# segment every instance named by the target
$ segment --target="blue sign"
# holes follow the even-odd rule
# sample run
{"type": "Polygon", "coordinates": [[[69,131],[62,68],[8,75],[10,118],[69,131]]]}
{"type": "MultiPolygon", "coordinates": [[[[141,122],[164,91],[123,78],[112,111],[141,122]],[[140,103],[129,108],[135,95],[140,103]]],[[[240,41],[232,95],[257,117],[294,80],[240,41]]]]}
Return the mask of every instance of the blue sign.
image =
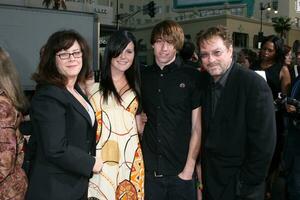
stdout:
{"type": "Polygon", "coordinates": [[[177,9],[184,8],[195,7],[206,6],[217,5],[221,5],[225,3],[230,3],[228,4],[235,3],[241,3],[244,1],[242,0],[173,0],[174,2],[174,8],[177,9]]]}

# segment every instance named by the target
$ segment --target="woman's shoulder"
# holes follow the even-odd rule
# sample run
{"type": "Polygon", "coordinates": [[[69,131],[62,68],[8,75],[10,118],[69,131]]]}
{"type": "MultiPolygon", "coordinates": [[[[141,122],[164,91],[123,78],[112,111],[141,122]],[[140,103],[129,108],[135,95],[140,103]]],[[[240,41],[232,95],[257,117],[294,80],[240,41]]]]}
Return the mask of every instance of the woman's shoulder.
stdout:
{"type": "Polygon", "coordinates": [[[45,85],[41,85],[37,86],[35,94],[38,95],[56,96],[58,96],[64,93],[65,89],[61,87],[55,86],[57,85],[46,84],[45,85]]]}
{"type": "Polygon", "coordinates": [[[6,126],[6,127],[10,126],[14,126],[14,125],[16,121],[17,116],[17,112],[13,105],[11,101],[7,96],[4,91],[5,90],[0,90],[0,127],[6,126]]]}
{"type": "Polygon", "coordinates": [[[2,106],[3,104],[12,106],[12,102],[11,101],[4,90],[2,89],[0,89],[0,102],[2,106]]]}
{"type": "Polygon", "coordinates": [[[100,94],[100,84],[97,82],[94,83],[87,88],[89,100],[91,98],[93,98],[98,95],[100,94]]]}
{"type": "Polygon", "coordinates": [[[46,85],[41,85],[37,86],[35,93],[33,97],[32,102],[33,103],[44,101],[54,100],[62,102],[65,102],[66,100],[66,89],[53,85],[48,84],[46,85]]]}

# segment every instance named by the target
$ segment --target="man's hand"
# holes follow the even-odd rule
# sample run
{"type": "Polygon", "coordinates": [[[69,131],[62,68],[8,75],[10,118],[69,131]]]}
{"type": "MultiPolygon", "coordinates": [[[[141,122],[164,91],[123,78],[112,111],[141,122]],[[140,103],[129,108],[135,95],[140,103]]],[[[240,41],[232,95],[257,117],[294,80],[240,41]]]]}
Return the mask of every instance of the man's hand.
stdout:
{"type": "Polygon", "coordinates": [[[182,172],[178,174],[178,177],[183,180],[192,180],[193,172],[186,172],[182,171],[182,172]]]}

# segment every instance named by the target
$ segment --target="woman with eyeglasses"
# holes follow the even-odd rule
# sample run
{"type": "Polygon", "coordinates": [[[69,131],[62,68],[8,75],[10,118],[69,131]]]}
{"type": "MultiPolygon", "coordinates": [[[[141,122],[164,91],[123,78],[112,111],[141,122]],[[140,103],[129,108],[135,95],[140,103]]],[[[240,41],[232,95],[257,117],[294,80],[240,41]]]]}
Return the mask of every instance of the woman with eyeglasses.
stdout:
{"type": "Polygon", "coordinates": [[[33,134],[31,140],[35,141],[36,145],[36,154],[31,174],[27,196],[27,200],[82,200],[87,198],[88,181],[93,172],[98,174],[102,167],[102,161],[98,158],[94,157],[95,153],[95,133],[97,125],[95,118],[94,111],[87,98],[79,87],[80,83],[84,82],[89,78],[91,71],[89,62],[90,54],[88,46],[85,40],[76,32],[72,30],[65,30],[56,32],[50,36],[44,48],[37,71],[33,75],[33,79],[37,83],[35,95],[32,99],[30,115],[33,126],[33,134]]]}

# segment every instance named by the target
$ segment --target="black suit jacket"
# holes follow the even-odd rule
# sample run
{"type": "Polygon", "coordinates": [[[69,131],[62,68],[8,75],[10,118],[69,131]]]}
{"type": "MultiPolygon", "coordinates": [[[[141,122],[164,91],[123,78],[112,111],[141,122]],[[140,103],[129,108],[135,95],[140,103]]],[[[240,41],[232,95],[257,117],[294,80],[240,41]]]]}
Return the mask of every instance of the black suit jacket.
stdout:
{"type": "MultiPolygon", "coordinates": [[[[87,191],[89,177],[90,177],[95,160],[93,156],[95,153],[95,135],[97,123],[92,124],[90,117],[85,109],[67,90],[51,85],[42,85],[37,90],[32,100],[30,116],[32,121],[33,129],[33,138],[36,142],[36,154],[27,195],[27,199],[32,200],[75,200],[83,198],[87,191]]],[[[76,89],[84,98],[88,103],[88,100],[77,85],[76,89]]]]}
{"type": "Polygon", "coordinates": [[[234,63],[229,74],[225,86],[222,91],[221,96],[216,107],[215,115],[211,117],[211,104],[210,99],[211,91],[210,76],[206,72],[202,74],[204,90],[204,94],[202,110],[203,128],[202,151],[201,155],[204,186],[204,193],[207,197],[206,200],[229,200],[240,199],[263,200],[264,194],[264,180],[274,151],[276,134],[273,101],[271,92],[267,84],[263,79],[253,72],[247,69],[242,68],[234,63]]]}

